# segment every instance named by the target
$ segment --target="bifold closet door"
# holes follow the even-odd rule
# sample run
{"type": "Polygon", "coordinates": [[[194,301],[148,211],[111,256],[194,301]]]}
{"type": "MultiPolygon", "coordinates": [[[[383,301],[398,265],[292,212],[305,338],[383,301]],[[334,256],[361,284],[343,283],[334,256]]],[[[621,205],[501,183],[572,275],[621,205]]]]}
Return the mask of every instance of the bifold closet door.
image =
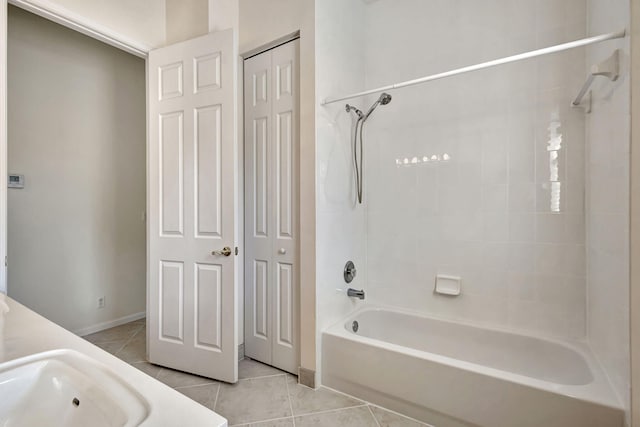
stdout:
{"type": "Polygon", "coordinates": [[[247,356],[295,374],[299,365],[299,282],[298,265],[299,253],[298,211],[299,173],[298,166],[299,130],[298,59],[299,41],[295,40],[246,60],[244,64],[245,182],[245,352],[247,356]]]}

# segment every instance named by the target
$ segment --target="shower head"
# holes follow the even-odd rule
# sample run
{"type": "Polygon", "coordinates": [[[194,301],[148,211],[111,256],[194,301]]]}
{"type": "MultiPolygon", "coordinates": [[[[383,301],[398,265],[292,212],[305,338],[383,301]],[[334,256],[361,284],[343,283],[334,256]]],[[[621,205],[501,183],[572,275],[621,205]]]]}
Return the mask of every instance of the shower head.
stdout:
{"type": "Polygon", "coordinates": [[[345,107],[347,113],[354,111],[358,115],[358,119],[356,123],[353,144],[353,155],[355,174],[357,202],[362,203],[363,177],[363,166],[362,162],[363,156],[363,139],[364,123],[379,104],[386,105],[390,103],[392,98],[389,94],[383,92],[380,96],[370,108],[366,114],[364,114],[358,109],[348,104],[345,107]],[[359,136],[359,155],[358,157],[358,134],[359,136]]]}
{"type": "Polygon", "coordinates": [[[374,103],[370,108],[366,114],[364,116],[364,120],[366,120],[377,107],[379,104],[384,105],[388,105],[391,101],[392,97],[391,95],[386,93],[382,93],[378,99],[374,103]]]}
{"type": "Polygon", "coordinates": [[[345,107],[346,112],[350,112],[353,110],[357,114],[359,119],[362,119],[364,115],[363,115],[362,111],[355,107],[348,104],[346,104],[345,107]]]}

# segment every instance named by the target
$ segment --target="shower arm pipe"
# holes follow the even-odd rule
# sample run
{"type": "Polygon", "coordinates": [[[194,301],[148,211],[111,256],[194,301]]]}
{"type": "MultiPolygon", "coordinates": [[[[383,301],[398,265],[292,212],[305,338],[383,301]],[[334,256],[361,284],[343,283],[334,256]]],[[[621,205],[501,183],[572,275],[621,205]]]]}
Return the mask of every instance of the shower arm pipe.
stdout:
{"type": "Polygon", "coordinates": [[[626,29],[623,30],[582,39],[553,46],[535,50],[498,59],[452,70],[419,78],[360,92],[355,93],[344,96],[331,98],[326,98],[321,105],[325,105],[345,100],[364,96],[394,89],[398,89],[470,72],[480,70],[514,62],[571,49],[590,45],[613,39],[624,38],[626,35],[626,29]]]}

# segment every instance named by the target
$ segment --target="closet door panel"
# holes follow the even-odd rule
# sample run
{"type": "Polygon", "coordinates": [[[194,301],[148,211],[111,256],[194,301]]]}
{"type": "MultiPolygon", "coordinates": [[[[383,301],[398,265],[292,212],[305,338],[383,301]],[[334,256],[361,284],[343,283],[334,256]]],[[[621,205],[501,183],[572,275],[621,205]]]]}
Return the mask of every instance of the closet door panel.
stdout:
{"type": "Polygon", "coordinates": [[[273,221],[275,232],[272,237],[273,247],[272,252],[275,266],[273,274],[273,321],[275,326],[272,354],[272,365],[289,372],[296,372],[299,365],[299,278],[298,270],[299,250],[298,222],[299,190],[298,182],[299,149],[299,78],[298,65],[299,41],[295,40],[272,50],[272,83],[274,90],[274,96],[272,100],[274,155],[273,164],[274,168],[272,194],[274,206],[274,217],[273,221]]]}
{"type": "Polygon", "coordinates": [[[272,343],[270,280],[272,273],[272,240],[273,228],[270,222],[272,203],[269,192],[272,185],[270,176],[271,172],[272,143],[271,138],[271,55],[267,53],[246,60],[244,64],[244,120],[245,196],[245,355],[271,365],[271,341],[272,343]]]}

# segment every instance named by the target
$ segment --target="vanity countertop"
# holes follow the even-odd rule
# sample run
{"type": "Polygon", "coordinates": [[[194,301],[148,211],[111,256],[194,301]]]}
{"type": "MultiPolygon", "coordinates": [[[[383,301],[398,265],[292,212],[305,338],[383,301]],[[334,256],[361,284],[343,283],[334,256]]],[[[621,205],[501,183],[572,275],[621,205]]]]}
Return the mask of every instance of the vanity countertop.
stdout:
{"type": "Polygon", "coordinates": [[[0,364],[22,357],[50,350],[61,349],[72,349],[92,358],[110,368],[127,381],[141,394],[147,399],[151,408],[149,416],[140,426],[151,427],[179,427],[186,426],[227,427],[227,422],[224,418],[114,356],[108,353],[41,316],[7,296],[5,301],[10,311],[4,315],[4,332],[0,329],[0,364]]]}

